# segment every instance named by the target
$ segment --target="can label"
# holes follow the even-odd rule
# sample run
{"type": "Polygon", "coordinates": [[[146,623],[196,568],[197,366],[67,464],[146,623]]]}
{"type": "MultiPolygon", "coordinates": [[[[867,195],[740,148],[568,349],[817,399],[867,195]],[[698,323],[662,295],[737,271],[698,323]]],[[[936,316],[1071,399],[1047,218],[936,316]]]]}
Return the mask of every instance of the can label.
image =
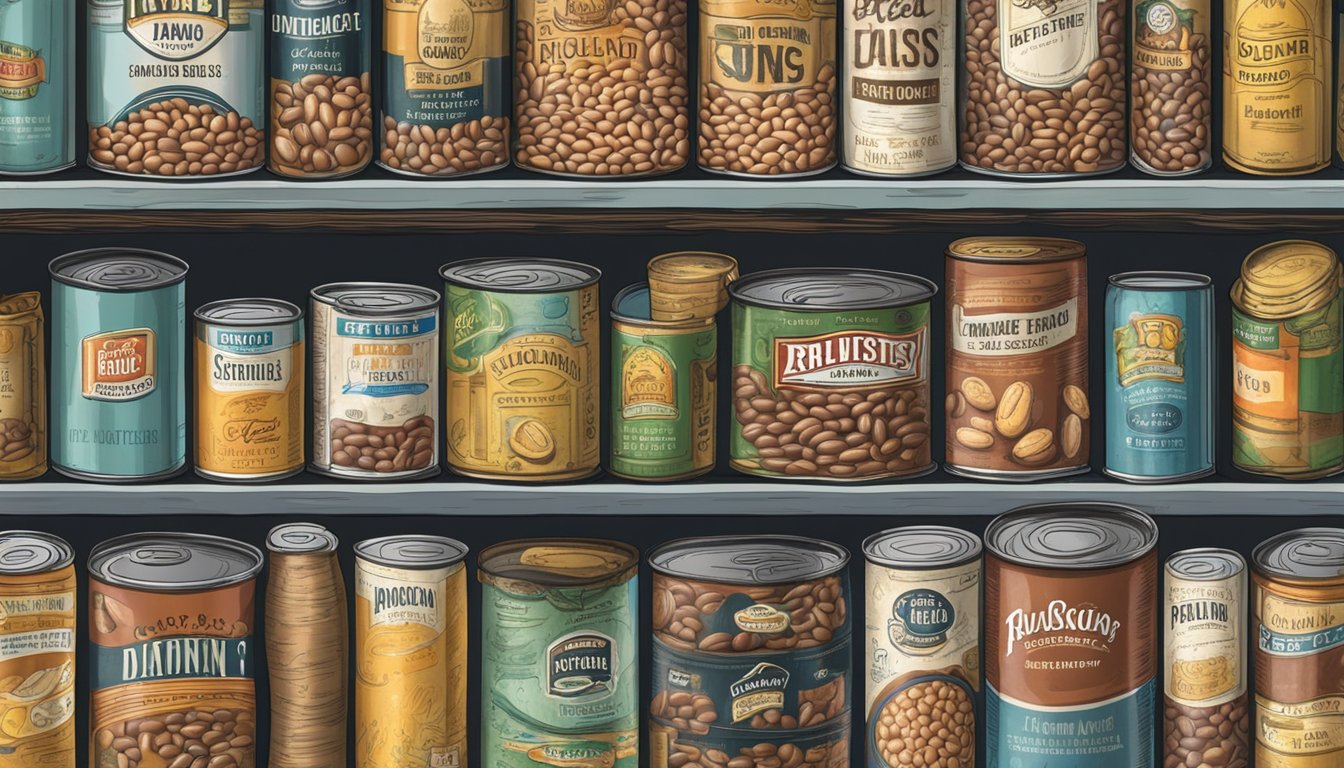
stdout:
{"type": "Polygon", "coordinates": [[[1131,65],[1130,135],[1133,161],[1143,170],[1160,175],[1180,175],[1199,172],[1211,165],[1212,109],[1211,81],[1214,77],[1210,39],[1211,3],[1207,0],[1138,0],[1132,10],[1133,43],[1131,65]]]}
{"type": "Polygon", "coordinates": [[[6,576],[0,584],[0,679],[0,764],[14,766],[74,765],[75,755],[75,682],[76,578],[73,566],[56,572],[22,576],[6,576]]]}
{"type": "Polygon", "coordinates": [[[1164,671],[1166,696],[1179,706],[1189,708],[1215,707],[1243,695],[1247,689],[1244,665],[1243,606],[1244,576],[1213,582],[1184,579],[1168,574],[1167,597],[1168,619],[1164,671]]]}
{"type": "Polygon", "coordinates": [[[30,292],[0,298],[0,479],[18,479],[38,476],[47,470],[46,363],[44,349],[44,320],[38,292],[30,292]]]}
{"type": "Polygon", "coordinates": [[[156,389],[157,359],[157,336],[151,328],[136,328],[94,334],[83,339],[81,347],[82,394],[87,399],[113,401],[128,401],[138,399],[151,393],[156,389]]]}
{"type": "Polygon", "coordinates": [[[1344,603],[1307,601],[1282,596],[1261,583],[1257,575],[1255,587],[1255,616],[1257,632],[1254,735],[1256,743],[1255,765],[1273,768],[1312,768],[1338,764],[1344,754],[1344,691],[1335,678],[1319,671],[1337,667],[1344,654],[1344,603]]]}
{"type": "Polygon", "coordinates": [[[997,5],[1000,63],[1004,74],[1029,88],[1057,89],[1067,87],[1083,78],[1099,55],[1098,3],[1093,0],[995,0],[997,5]]]}
{"type": "Polygon", "coordinates": [[[42,0],[9,0],[0,11],[0,173],[42,173],[70,165],[74,162],[73,109],[73,3],[53,3],[42,0]]]}
{"type": "Polygon", "coordinates": [[[548,696],[562,699],[615,693],[618,681],[614,673],[619,666],[614,639],[599,632],[579,632],[556,641],[547,648],[548,670],[546,682],[548,696]]]}
{"type": "MultiPolygon", "coordinates": [[[[759,0],[702,0],[700,25],[703,33],[702,78],[735,96],[746,93],[764,94],[816,87],[824,68],[834,70],[836,55],[836,10],[833,2],[800,0],[781,5],[759,0]]],[[[833,75],[826,87],[834,87],[833,75]]]]}

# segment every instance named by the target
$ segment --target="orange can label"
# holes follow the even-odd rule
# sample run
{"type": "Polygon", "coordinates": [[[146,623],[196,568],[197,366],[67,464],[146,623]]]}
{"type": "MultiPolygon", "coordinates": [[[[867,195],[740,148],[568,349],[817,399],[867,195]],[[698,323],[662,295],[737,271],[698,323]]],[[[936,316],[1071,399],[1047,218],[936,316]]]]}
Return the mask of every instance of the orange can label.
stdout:
{"type": "Polygon", "coordinates": [[[157,384],[157,370],[156,334],[151,328],[137,328],[96,334],[83,338],[81,347],[82,393],[85,398],[97,400],[126,401],[138,399],[153,392],[157,384]]]}

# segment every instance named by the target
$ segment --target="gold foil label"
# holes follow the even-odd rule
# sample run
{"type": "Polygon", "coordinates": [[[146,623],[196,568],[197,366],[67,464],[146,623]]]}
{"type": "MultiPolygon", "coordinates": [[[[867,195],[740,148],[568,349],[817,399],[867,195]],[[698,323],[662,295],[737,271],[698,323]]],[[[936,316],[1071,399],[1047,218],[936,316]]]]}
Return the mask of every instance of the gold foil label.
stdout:
{"type": "Polygon", "coordinates": [[[1146,380],[1157,380],[1181,383],[1185,382],[1184,350],[1184,334],[1180,317],[1163,314],[1132,315],[1127,324],[1114,330],[1114,346],[1117,359],[1117,371],[1120,386],[1127,387],[1146,380]]]}
{"type": "Polygon", "coordinates": [[[1257,694],[1254,731],[1257,748],[1257,766],[1295,766],[1299,768],[1312,768],[1339,765],[1344,744],[1344,696],[1326,696],[1299,703],[1277,703],[1257,694]],[[1321,762],[1301,759],[1316,755],[1321,762]]]}
{"type": "Polygon", "coordinates": [[[402,57],[404,63],[403,76],[406,92],[438,91],[478,87],[485,84],[487,60],[507,56],[508,7],[506,0],[385,0],[385,50],[390,55],[402,57]]]}
{"type": "Polygon", "coordinates": [[[678,417],[675,367],[666,355],[649,346],[636,347],[628,356],[622,368],[622,401],[620,405],[623,419],[674,419],[678,417]]]}

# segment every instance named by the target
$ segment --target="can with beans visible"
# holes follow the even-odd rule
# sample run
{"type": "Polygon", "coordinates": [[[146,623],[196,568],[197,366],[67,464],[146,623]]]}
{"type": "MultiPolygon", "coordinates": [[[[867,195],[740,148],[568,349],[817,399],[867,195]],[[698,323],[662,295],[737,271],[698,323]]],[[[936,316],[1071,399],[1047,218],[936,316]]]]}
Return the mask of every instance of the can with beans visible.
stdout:
{"type": "Polygon", "coordinates": [[[271,299],[236,299],[212,302],[196,309],[195,357],[196,377],[195,467],[198,474],[216,480],[253,481],[280,479],[300,472],[304,463],[304,346],[302,309],[288,302],[271,299]]]}
{"type": "Polygon", "coordinates": [[[447,412],[453,415],[448,434],[448,465],[453,471],[466,476],[525,481],[575,480],[598,472],[600,463],[601,357],[600,342],[599,269],[573,262],[539,259],[485,259],[456,262],[439,270],[446,283],[446,316],[450,335],[445,338],[447,412]]]}
{"type": "Polygon", "coordinates": [[[1233,307],[1233,464],[1244,471],[1293,479],[1314,479],[1344,471],[1344,269],[1333,251],[1317,242],[1284,241],[1260,247],[1247,256],[1231,292],[1233,307]]]}
{"type": "Polygon", "coordinates": [[[58,537],[31,531],[4,531],[0,537],[0,633],[0,768],[58,768],[75,766],[75,713],[76,683],[75,668],[77,608],[76,603],[77,582],[72,546],[58,537]]]}
{"type": "Polygon", "coordinates": [[[985,597],[986,765],[1031,768],[1059,765],[1086,765],[1090,768],[1153,768],[1157,695],[1156,635],[1158,571],[1156,523],[1141,511],[1115,504],[1063,503],[1020,508],[995,519],[986,530],[985,597]]]}
{"type": "Polygon", "coordinates": [[[599,539],[515,540],[493,546],[480,553],[478,577],[482,584],[482,751],[484,768],[534,768],[577,763],[615,768],[635,768],[638,762],[639,687],[637,627],[639,553],[629,545],[599,539]]]}
{"type": "Polygon", "coordinates": [[[698,766],[702,768],[772,768],[848,768],[850,745],[850,714],[846,712],[823,728],[773,734],[767,732],[724,729],[711,726],[707,734],[679,733],[656,723],[651,726],[650,764],[652,768],[680,768],[686,766],[698,766]]]}
{"type": "Polygon", "coordinates": [[[1053,478],[1088,471],[1090,410],[1088,394],[1088,323],[1085,250],[1080,242],[1053,238],[966,238],[952,243],[947,249],[947,389],[946,408],[948,472],[987,479],[1021,481],[1053,478]]]}
{"type": "Polygon", "coordinates": [[[7,0],[0,8],[0,175],[33,175],[50,173],[75,165],[74,130],[75,9],[73,2],[42,0],[7,0]]]}
{"type": "Polygon", "coordinates": [[[256,768],[256,707],[254,677],[255,586],[263,561],[261,551],[247,544],[220,537],[183,533],[143,533],[104,541],[90,553],[91,727],[91,765],[95,768],[169,764],[183,754],[208,755],[221,767],[256,768]]]}
{"type": "Polygon", "coordinates": [[[650,318],[662,322],[679,322],[697,319],[712,320],[728,304],[727,286],[739,277],[738,263],[734,258],[722,254],[697,251],[682,251],[662,254],[651,259],[647,266],[650,295],[650,318]]]}
{"type": "Polygon", "coordinates": [[[1106,416],[1107,420],[1106,474],[1132,482],[1164,482],[1188,480],[1213,474],[1215,457],[1214,426],[1216,396],[1214,386],[1215,357],[1212,282],[1206,275],[1171,272],[1132,272],[1111,276],[1107,290],[1106,325],[1108,335],[1106,416]]]}
{"type": "Polygon", "coordinates": [[[0,297],[0,480],[17,480],[37,477],[47,472],[47,400],[44,322],[40,293],[34,291],[0,297]]]}
{"type": "Polygon", "coordinates": [[[386,283],[333,283],[311,290],[314,428],[312,469],[318,473],[350,478],[402,480],[432,477],[438,473],[439,293],[417,286],[386,283]]]}
{"type": "Polygon", "coordinates": [[[1193,549],[1179,552],[1168,559],[1165,570],[1166,612],[1164,680],[1164,753],[1166,766],[1215,764],[1232,768],[1246,768],[1250,761],[1248,679],[1246,669],[1245,598],[1248,590],[1245,560],[1233,550],[1193,549]]]}
{"type": "Polygon", "coordinates": [[[859,480],[917,476],[934,470],[929,441],[929,315],[936,286],[923,278],[885,271],[822,268],[802,270],[776,270],[752,274],[728,287],[733,300],[733,400],[738,428],[732,432],[731,467],[759,476],[838,480],[859,480]]]}
{"type": "Polygon", "coordinates": [[[466,546],[455,540],[437,536],[399,535],[363,541],[355,545],[356,571],[355,629],[356,633],[355,768],[460,768],[467,764],[467,649],[466,546]]]}
{"type": "Polygon", "coordinates": [[[169,179],[240,174],[262,167],[266,155],[264,75],[265,43],[264,0],[230,0],[226,2],[156,2],[152,0],[86,0],[88,11],[87,101],[90,166],[101,170],[128,175],[147,175],[169,179]]]}
{"type": "Polygon", "coordinates": [[[864,541],[866,587],[867,723],[865,745],[868,768],[906,768],[912,762],[904,756],[921,753],[925,768],[973,767],[976,763],[976,698],[980,689],[981,540],[972,533],[940,526],[911,526],[876,533],[864,541]],[[939,745],[930,744],[925,728],[939,736],[939,745]]]}
{"type": "Polygon", "coordinates": [[[131,249],[103,249],[72,253],[53,260],[48,268],[53,279],[52,348],[60,351],[52,359],[51,462],[58,471],[71,477],[109,482],[159,480],[179,474],[186,466],[185,280],[188,264],[167,254],[131,249]]]}
{"type": "Polygon", "coordinates": [[[1212,8],[1211,0],[1141,0],[1134,5],[1132,25],[1130,135],[1132,164],[1141,171],[1160,176],[1182,176],[1203,172],[1213,164],[1209,147],[1212,142],[1212,56],[1210,39],[1212,8]]]}

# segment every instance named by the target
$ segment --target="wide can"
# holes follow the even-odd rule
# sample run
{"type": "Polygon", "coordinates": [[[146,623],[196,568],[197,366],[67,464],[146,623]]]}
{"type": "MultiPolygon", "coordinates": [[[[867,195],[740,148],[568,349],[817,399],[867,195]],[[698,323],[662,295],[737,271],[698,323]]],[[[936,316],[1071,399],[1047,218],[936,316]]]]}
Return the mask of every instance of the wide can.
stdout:
{"type": "Polygon", "coordinates": [[[368,480],[404,480],[431,477],[440,472],[438,459],[439,317],[440,294],[418,286],[388,283],[332,283],[311,290],[313,393],[313,470],[321,474],[368,480]]]}
{"type": "Polygon", "coordinates": [[[73,166],[75,159],[74,128],[75,5],[65,0],[7,0],[0,8],[0,175],[32,175],[49,173],[73,166]]]}
{"type": "Polygon", "coordinates": [[[1132,164],[1141,171],[1158,176],[1183,176],[1201,173],[1212,166],[1213,72],[1211,39],[1212,0],[1139,0],[1133,4],[1132,19],[1130,135],[1132,164]]]}
{"type": "Polygon", "coordinates": [[[1022,481],[1053,478],[1087,471],[1090,451],[1090,409],[1088,391],[1088,314],[1085,250],[1080,242],[1054,238],[1022,237],[993,237],[956,240],[947,249],[946,459],[950,473],[986,479],[1022,481]]]}
{"type": "Polygon", "coordinates": [[[1243,261],[1240,278],[1231,287],[1233,310],[1232,432],[1233,464],[1243,471],[1291,479],[1315,479],[1344,471],[1344,267],[1331,249],[1310,241],[1282,241],[1257,248],[1243,261]]]}
{"type": "Polygon", "coordinates": [[[601,373],[599,270],[587,265],[553,259],[521,258],[467,260],[446,265],[439,271],[446,284],[446,322],[449,332],[444,338],[448,411],[452,419],[448,432],[448,465],[452,471],[466,476],[536,482],[580,479],[596,473],[600,467],[601,373]]]}
{"type": "Polygon", "coordinates": [[[263,565],[262,552],[249,544],[220,537],[183,533],[141,533],[105,541],[94,548],[89,558],[91,667],[91,768],[169,764],[183,754],[211,756],[221,766],[256,768],[255,623],[256,578],[263,565]]]}
{"type": "Polygon", "coordinates": [[[997,517],[985,531],[985,579],[986,765],[1025,768],[1074,765],[1092,768],[1153,768],[1158,694],[1156,637],[1158,573],[1156,522],[1144,513],[1122,505],[1098,503],[1060,503],[1021,508],[997,517]]]}
{"type": "Polygon", "coordinates": [[[132,249],[103,249],[72,253],[53,260],[48,267],[52,278],[52,348],[58,350],[51,362],[51,460],[55,469],[71,477],[108,482],[152,481],[174,476],[186,468],[186,441],[185,278],[189,267],[181,259],[161,253],[132,249]]]}
{"type": "Polygon", "coordinates": [[[733,469],[758,476],[846,481],[918,476],[934,470],[929,438],[929,321],[936,285],[922,278],[893,272],[836,268],[770,270],[747,276],[728,287],[733,300],[733,405],[738,428],[733,429],[730,458],[733,469]]]}
{"type": "Polygon", "coordinates": [[[1214,377],[1216,355],[1212,281],[1205,275],[1171,272],[1134,272],[1111,275],[1107,289],[1105,329],[1109,332],[1106,362],[1106,474],[1132,482],[1175,482],[1206,476],[1214,472],[1216,395],[1214,377]]]}
{"type": "Polygon", "coordinates": [[[356,768],[461,768],[467,765],[467,649],[466,546],[455,540],[437,536],[399,535],[362,541],[355,546],[356,564],[355,635],[356,641],[355,738],[356,768]]]}
{"type": "Polygon", "coordinates": [[[45,348],[44,320],[40,293],[32,291],[0,297],[0,480],[18,480],[40,476],[47,471],[47,370],[45,348]]]}
{"type": "Polygon", "coordinates": [[[195,360],[195,471],[202,476],[225,481],[261,481],[283,478],[300,472],[304,464],[304,341],[302,309],[282,300],[253,298],[215,301],[196,309],[195,360]]]}

